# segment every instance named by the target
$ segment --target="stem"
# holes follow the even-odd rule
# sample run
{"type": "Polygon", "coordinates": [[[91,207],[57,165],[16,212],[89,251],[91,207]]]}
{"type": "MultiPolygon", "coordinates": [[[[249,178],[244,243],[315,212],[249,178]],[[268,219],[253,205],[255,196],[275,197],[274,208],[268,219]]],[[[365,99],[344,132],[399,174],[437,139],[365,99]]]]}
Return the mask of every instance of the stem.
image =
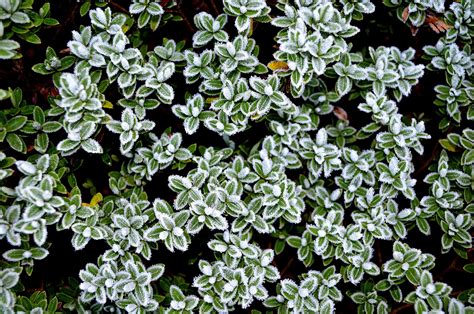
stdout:
{"type": "Polygon", "coordinates": [[[176,9],[176,13],[177,13],[183,18],[183,22],[185,23],[188,30],[192,33],[196,32],[195,31],[195,30],[192,23],[190,21],[187,16],[179,6],[177,11],[176,9]]]}
{"type": "Polygon", "coordinates": [[[281,272],[281,278],[285,277],[284,276],[284,275],[290,267],[294,260],[294,257],[290,258],[290,259],[287,264],[283,269],[281,272]]]}
{"type": "Polygon", "coordinates": [[[391,314],[399,313],[409,309],[409,308],[413,307],[413,304],[405,304],[397,308],[392,310],[391,314]]]}
{"type": "Polygon", "coordinates": [[[215,13],[217,16],[220,12],[217,5],[216,6],[215,0],[210,0],[210,3],[212,8],[215,12],[215,13]]]}
{"type": "Polygon", "coordinates": [[[380,265],[384,264],[383,263],[383,259],[382,254],[380,248],[380,244],[381,243],[377,242],[376,243],[377,258],[380,265]]]}
{"type": "Polygon", "coordinates": [[[127,9],[126,9],[120,5],[112,1],[109,1],[109,4],[117,10],[127,14],[129,13],[127,9]]]}

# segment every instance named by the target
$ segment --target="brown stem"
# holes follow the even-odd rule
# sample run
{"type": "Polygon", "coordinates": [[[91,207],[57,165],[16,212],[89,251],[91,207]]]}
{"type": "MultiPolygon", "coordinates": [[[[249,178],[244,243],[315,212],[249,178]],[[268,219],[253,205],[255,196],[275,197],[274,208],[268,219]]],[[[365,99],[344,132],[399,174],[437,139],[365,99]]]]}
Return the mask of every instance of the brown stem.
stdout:
{"type": "Polygon", "coordinates": [[[120,5],[112,1],[109,1],[109,4],[114,8],[117,10],[127,14],[129,13],[129,11],[120,5]]]}
{"type": "Polygon", "coordinates": [[[186,26],[188,29],[189,30],[193,33],[195,32],[195,30],[192,23],[189,20],[185,14],[181,11],[180,14],[183,19],[184,23],[185,21],[186,26]]]}
{"type": "Polygon", "coordinates": [[[282,269],[281,273],[281,277],[284,278],[284,275],[290,267],[294,260],[294,257],[291,257],[286,266],[282,269]]]}
{"type": "Polygon", "coordinates": [[[440,275],[440,277],[444,275],[448,272],[456,268],[455,265],[458,259],[457,255],[456,258],[455,256],[449,265],[440,275]]]}
{"type": "Polygon", "coordinates": [[[214,0],[210,0],[210,3],[212,8],[215,12],[215,13],[217,16],[220,12],[217,5],[216,4],[214,0]]]}
{"type": "Polygon", "coordinates": [[[402,305],[397,308],[392,310],[391,313],[392,314],[398,313],[408,309],[414,306],[412,305],[414,304],[404,304],[402,305]]]}
{"type": "Polygon", "coordinates": [[[193,25],[188,18],[183,7],[182,6],[178,4],[178,6],[174,8],[170,9],[167,9],[166,12],[169,12],[181,16],[187,28],[190,32],[191,34],[195,32],[196,31],[193,25]]]}
{"type": "Polygon", "coordinates": [[[77,0],[72,6],[71,4],[72,9],[68,12],[70,12],[67,18],[65,19],[57,26],[55,34],[57,34],[54,36],[58,37],[62,31],[63,31],[69,27],[74,21],[77,16],[77,11],[78,11],[80,7],[80,4],[77,0]]]}
{"type": "Polygon", "coordinates": [[[380,247],[380,243],[378,242],[376,242],[377,260],[378,258],[379,265],[382,265],[383,263],[383,259],[380,247]]]}

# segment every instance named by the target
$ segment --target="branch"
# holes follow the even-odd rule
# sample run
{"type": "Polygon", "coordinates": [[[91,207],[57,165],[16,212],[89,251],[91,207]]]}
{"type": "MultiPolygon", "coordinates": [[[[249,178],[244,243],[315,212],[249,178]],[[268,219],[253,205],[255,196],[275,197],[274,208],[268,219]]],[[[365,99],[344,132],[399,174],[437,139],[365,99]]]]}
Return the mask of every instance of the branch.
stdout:
{"type": "Polygon", "coordinates": [[[284,276],[284,275],[290,267],[291,265],[294,261],[294,257],[291,257],[286,266],[282,269],[280,277],[283,278],[284,276]]]}
{"type": "Polygon", "coordinates": [[[129,14],[129,11],[120,5],[112,1],[109,1],[109,3],[112,7],[121,12],[127,14],[129,14]]]}

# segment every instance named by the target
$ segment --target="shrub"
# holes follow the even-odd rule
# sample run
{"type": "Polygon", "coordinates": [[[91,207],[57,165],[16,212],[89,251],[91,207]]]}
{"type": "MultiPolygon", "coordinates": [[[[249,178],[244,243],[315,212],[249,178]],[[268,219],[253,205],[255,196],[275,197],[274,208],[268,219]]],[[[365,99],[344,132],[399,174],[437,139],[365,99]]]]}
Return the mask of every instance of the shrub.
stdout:
{"type": "Polygon", "coordinates": [[[465,275],[471,273],[474,175],[474,95],[471,45],[474,28],[471,1],[341,0],[232,0],[177,3],[173,0],[135,0],[127,6],[115,1],[39,5],[31,0],[0,0],[0,56],[2,66],[0,98],[0,238],[3,244],[0,274],[0,312],[153,312],[178,313],[239,312],[318,313],[349,312],[386,313],[406,310],[418,313],[473,313],[474,293],[465,275]]]}

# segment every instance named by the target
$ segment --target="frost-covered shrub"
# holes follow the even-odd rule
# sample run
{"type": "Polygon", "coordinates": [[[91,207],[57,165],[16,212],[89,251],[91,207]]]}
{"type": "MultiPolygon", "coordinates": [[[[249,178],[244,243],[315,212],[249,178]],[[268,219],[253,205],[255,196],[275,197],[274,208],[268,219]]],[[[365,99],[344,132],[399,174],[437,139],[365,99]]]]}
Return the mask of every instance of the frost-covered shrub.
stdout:
{"type": "MultiPolygon", "coordinates": [[[[83,16],[61,49],[46,46],[39,63],[30,68],[51,86],[41,101],[15,86],[0,90],[0,240],[3,244],[0,272],[0,312],[35,312],[224,313],[228,312],[329,313],[337,312],[386,313],[407,309],[419,313],[473,313],[474,294],[470,286],[450,278],[451,273],[462,277],[473,272],[472,247],[474,168],[474,132],[469,124],[474,118],[473,68],[472,53],[473,14],[470,1],[342,0],[241,0],[201,1],[214,9],[188,17],[183,2],[137,0],[124,7],[118,2],[87,1],[71,13],[83,16]],[[34,274],[63,250],[81,262],[68,281],[48,283],[32,295],[34,274]],[[399,48],[400,37],[414,35],[417,41],[405,40],[399,48]]],[[[56,25],[47,3],[37,12],[32,0],[0,0],[0,59],[20,58],[25,48],[17,38],[39,44],[40,25],[56,25]]]]}
{"type": "Polygon", "coordinates": [[[2,0],[0,3],[0,59],[12,59],[21,58],[23,55],[16,50],[21,47],[17,40],[18,39],[34,44],[41,44],[41,39],[36,33],[40,30],[42,25],[51,26],[60,24],[56,19],[50,17],[50,2],[45,2],[36,13],[37,7],[33,10],[34,0],[2,0]]]}

